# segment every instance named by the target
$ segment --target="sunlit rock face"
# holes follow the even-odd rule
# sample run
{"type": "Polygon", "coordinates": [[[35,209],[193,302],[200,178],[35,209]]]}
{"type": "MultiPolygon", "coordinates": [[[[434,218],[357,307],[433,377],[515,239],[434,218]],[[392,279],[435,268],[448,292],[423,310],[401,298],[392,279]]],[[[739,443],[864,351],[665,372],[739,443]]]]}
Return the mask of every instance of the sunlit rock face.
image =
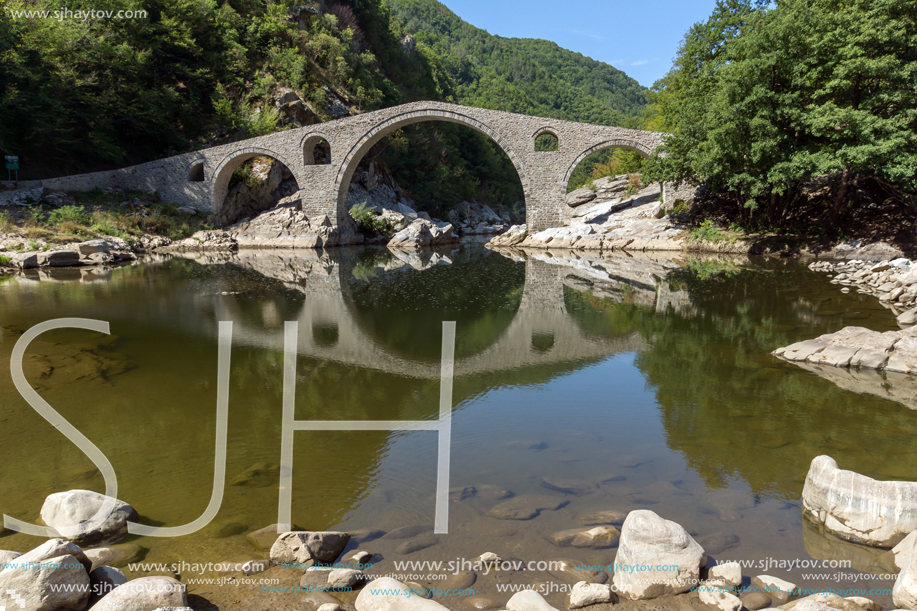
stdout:
{"type": "Polygon", "coordinates": [[[909,533],[917,529],[917,483],[878,481],[854,472],[839,469],[835,460],[827,456],[818,456],[811,463],[803,492],[803,512],[812,520],[845,539],[872,546],[887,548],[895,546],[909,533]]]}

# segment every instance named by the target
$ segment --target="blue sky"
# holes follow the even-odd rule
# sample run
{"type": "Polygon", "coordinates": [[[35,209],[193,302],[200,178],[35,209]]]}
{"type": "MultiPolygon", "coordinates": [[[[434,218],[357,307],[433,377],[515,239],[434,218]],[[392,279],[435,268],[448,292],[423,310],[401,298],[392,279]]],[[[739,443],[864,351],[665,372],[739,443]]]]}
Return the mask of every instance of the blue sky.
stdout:
{"type": "Polygon", "coordinates": [[[696,22],[706,20],[716,4],[715,0],[566,0],[559,2],[552,0],[440,0],[464,20],[493,34],[508,37],[537,38],[551,40],[563,47],[615,66],[648,87],[668,71],[685,32],[696,22]]]}

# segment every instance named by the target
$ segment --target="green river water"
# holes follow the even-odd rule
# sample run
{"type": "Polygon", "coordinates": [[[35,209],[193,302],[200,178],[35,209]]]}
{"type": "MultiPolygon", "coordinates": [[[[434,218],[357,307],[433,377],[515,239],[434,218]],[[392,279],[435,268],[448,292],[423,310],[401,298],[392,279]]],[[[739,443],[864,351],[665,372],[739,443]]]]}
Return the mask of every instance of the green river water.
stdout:
{"type": "MultiPolygon", "coordinates": [[[[406,555],[395,550],[404,540],[378,539],[361,546],[379,554],[373,572],[396,573],[394,561],[471,559],[487,551],[528,561],[568,558],[590,564],[612,564],[615,551],[559,547],[548,540],[552,533],[578,527],[580,517],[595,511],[647,508],[686,527],[717,560],[852,560],[844,575],[885,572],[880,552],[842,543],[803,522],[799,501],[810,460],[827,453],[843,467],[880,479],[917,478],[917,413],[907,406],[915,388],[895,386],[884,396],[848,390],[819,374],[769,355],[777,347],[856,324],[880,331],[897,329],[893,315],[868,295],[848,294],[793,259],[722,260],[627,256],[592,260],[570,253],[497,253],[471,245],[400,259],[381,249],[246,254],[194,259],[158,257],[109,271],[78,270],[0,278],[0,510],[33,523],[49,493],[76,488],[104,491],[103,480],[87,457],[34,411],[14,389],[8,365],[13,347],[24,330],[47,320],[76,316],[110,322],[111,336],[76,330],[53,331],[36,338],[25,356],[25,376],[47,401],[103,451],[118,472],[119,497],[133,505],[147,525],[174,526],[196,520],[210,501],[213,476],[219,321],[233,321],[226,490],[216,521],[193,535],[173,539],[129,537],[151,563],[206,562],[265,557],[245,535],[277,522],[285,322],[299,322],[296,404],[297,420],[435,420],[439,414],[442,322],[457,322],[449,488],[478,487],[479,495],[449,503],[449,534],[436,536],[435,545],[406,555]],[[515,494],[555,496],[567,504],[526,521],[496,519],[487,514],[499,501],[483,493],[489,484],[515,494]],[[556,490],[558,481],[586,488],[574,495],[556,490]]],[[[382,529],[434,524],[438,439],[436,432],[299,431],[294,434],[293,523],[307,530],[382,529]]],[[[277,598],[238,584],[189,587],[195,609],[313,608],[303,593],[277,598]]],[[[765,573],[790,579],[807,588],[889,588],[888,580],[809,575],[838,569],[749,568],[745,576],[765,573]]],[[[495,589],[500,580],[529,583],[563,579],[537,571],[506,576],[477,576],[476,593],[503,605],[510,596],[495,589]]],[[[0,549],[26,551],[41,541],[33,537],[2,530],[0,549]]],[[[458,596],[439,600],[454,609],[476,608],[458,596]]],[[[296,584],[302,571],[281,581],[296,584]]]]}

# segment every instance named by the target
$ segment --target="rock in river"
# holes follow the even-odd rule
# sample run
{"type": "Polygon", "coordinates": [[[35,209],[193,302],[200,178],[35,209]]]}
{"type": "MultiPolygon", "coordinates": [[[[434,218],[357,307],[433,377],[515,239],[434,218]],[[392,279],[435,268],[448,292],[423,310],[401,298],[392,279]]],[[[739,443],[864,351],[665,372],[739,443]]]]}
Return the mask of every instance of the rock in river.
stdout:
{"type": "Polygon", "coordinates": [[[101,599],[101,601],[92,607],[93,611],[144,611],[173,608],[183,608],[187,606],[186,586],[174,579],[167,577],[142,577],[128,582],[118,587],[101,599]]]}
{"type": "Polygon", "coordinates": [[[304,564],[312,559],[325,563],[331,563],[338,557],[348,543],[350,537],[347,533],[339,532],[309,532],[300,531],[281,534],[271,548],[270,555],[271,561],[277,564],[304,564]]]}
{"type": "Polygon", "coordinates": [[[446,607],[436,602],[414,595],[408,596],[407,594],[411,588],[406,584],[387,577],[382,577],[373,581],[373,587],[364,588],[357,598],[355,604],[357,611],[449,611],[446,607]]]}
{"type": "Polygon", "coordinates": [[[499,519],[516,520],[526,520],[531,519],[539,515],[541,511],[553,511],[565,506],[569,501],[559,496],[537,495],[522,495],[510,499],[494,507],[488,512],[489,516],[499,519]]]}
{"type": "Polygon", "coordinates": [[[35,550],[16,559],[13,563],[21,566],[6,568],[0,572],[0,608],[11,609],[27,609],[31,611],[59,611],[71,610],[78,611],[85,608],[89,592],[90,578],[81,560],[70,554],[48,557],[41,557],[52,547],[60,547],[55,541],[61,540],[51,540],[52,546],[46,549],[46,544],[35,550]],[[49,568],[23,568],[27,563],[42,562],[49,564],[49,568]]]}
{"type": "Polygon", "coordinates": [[[568,478],[556,477],[549,476],[542,479],[542,485],[548,489],[568,494],[579,496],[586,495],[595,492],[598,488],[598,484],[591,481],[568,478]]]}
{"type": "Polygon", "coordinates": [[[127,525],[129,521],[136,522],[139,518],[137,512],[129,504],[95,492],[84,490],[71,490],[66,492],[57,493],[47,496],[41,510],[41,517],[44,523],[58,531],[60,535],[80,545],[93,545],[113,543],[127,535],[127,525]]]}
{"type": "Polygon", "coordinates": [[[394,235],[387,245],[390,249],[415,250],[423,247],[454,243],[458,241],[458,237],[453,231],[453,226],[448,223],[439,223],[418,218],[405,228],[394,235]]]}
{"type": "Polygon", "coordinates": [[[617,544],[620,533],[617,529],[611,526],[598,526],[590,528],[581,528],[555,532],[547,539],[559,547],[573,547],[591,549],[604,549],[612,547],[617,544]]]}
{"type": "Polygon", "coordinates": [[[700,545],[677,523],[666,520],[649,510],[635,510],[629,514],[623,525],[618,550],[614,563],[618,568],[612,577],[618,593],[631,599],[644,600],[670,594],[677,594],[688,591],[698,581],[701,562],[705,555],[700,545]],[[663,565],[671,568],[665,571],[654,568],[663,565]],[[648,571],[642,569],[647,566],[654,567],[648,571]]]}
{"type": "Polygon", "coordinates": [[[817,456],[812,462],[807,475],[802,497],[804,514],[818,524],[824,524],[827,529],[844,539],[871,546],[889,548],[898,544],[910,533],[917,530],[917,482],[879,481],[854,472],[839,469],[837,464],[830,456],[817,456]]]}

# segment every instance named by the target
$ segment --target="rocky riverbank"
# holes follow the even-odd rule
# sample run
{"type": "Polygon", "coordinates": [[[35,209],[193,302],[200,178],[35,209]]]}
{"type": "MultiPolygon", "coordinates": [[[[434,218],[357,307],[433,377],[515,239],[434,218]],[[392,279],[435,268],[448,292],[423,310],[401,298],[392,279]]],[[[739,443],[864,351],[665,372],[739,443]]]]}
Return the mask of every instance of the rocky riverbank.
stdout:
{"type": "MultiPolygon", "coordinates": [[[[253,550],[249,557],[216,562],[204,571],[164,568],[139,575],[128,566],[143,560],[143,548],[136,543],[117,543],[139,517],[133,507],[122,501],[83,489],[49,495],[41,508],[41,518],[56,537],[24,553],[0,550],[0,603],[10,603],[8,592],[17,591],[21,608],[33,611],[91,608],[101,611],[187,609],[201,610],[245,601],[281,611],[296,609],[300,601],[284,594],[298,587],[307,603],[323,611],[434,611],[458,608],[440,603],[449,598],[478,609],[506,609],[512,611],[558,611],[558,607],[648,611],[655,608],[737,611],[774,607],[788,611],[875,611],[882,608],[870,598],[823,594],[806,596],[799,585],[769,574],[747,573],[738,562],[717,562],[715,557],[730,547],[715,536],[695,537],[679,524],[647,509],[593,512],[579,518],[582,527],[552,535],[555,546],[595,550],[594,559],[605,566],[576,566],[574,561],[546,562],[547,572],[532,568],[532,558],[517,559],[487,550],[432,585],[382,573],[375,567],[392,552],[401,557],[437,544],[437,538],[426,526],[406,526],[392,530],[326,531],[284,530],[274,524],[245,535],[253,550]],[[233,581],[252,576],[278,587],[269,590],[241,588],[233,581]],[[491,592],[493,582],[530,586],[495,597],[491,592]],[[183,581],[211,573],[222,585],[188,585],[183,581]],[[530,581],[526,573],[545,573],[559,582],[530,581]],[[565,585],[563,589],[540,588],[540,584],[565,585]]],[[[830,529],[868,545],[891,548],[889,565],[900,571],[894,589],[894,603],[903,609],[917,610],[917,535],[913,532],[916,516],[912,482],[878,482],[852,472],[839,479],[837,465],[827,456],[813,460],[802,496],[806,514],[830,529]],[[857,515],[855,525],[839,521],[837,517],[857,515]],[[886,495],[888,486],[903,492],[886,495]]],[[[490,499],[492,519],[512,523],[564,507],[566,494],[581,495],[598,483],[545,477],[543,487],[563,495],[516,495],[494,486],[467,486],[450,490],[450,502],[460,503],[472,498],[490,499]]]]}

